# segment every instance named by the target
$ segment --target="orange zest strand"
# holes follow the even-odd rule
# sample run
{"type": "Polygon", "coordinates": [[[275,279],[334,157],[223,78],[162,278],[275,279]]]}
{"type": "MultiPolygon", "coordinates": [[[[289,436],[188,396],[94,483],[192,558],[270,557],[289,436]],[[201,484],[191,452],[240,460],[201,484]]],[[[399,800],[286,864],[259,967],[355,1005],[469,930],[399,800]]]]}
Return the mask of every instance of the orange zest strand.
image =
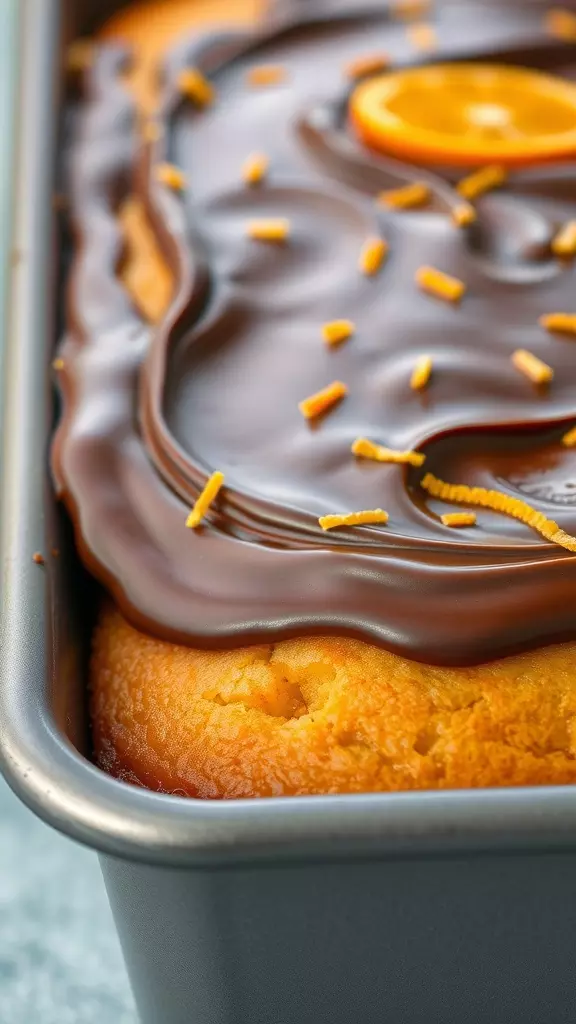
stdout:
{"type": "Polygon", "coordinates": [[[181,93],[200,107],[208,106],[214,101],[215,95],[215,91],[213,86],[199,70],[195,68],[191,68],[182,71],[179,75],[177,81],[178,88],[181,93]]]}
{"type": "Polygon", "coordinates": [[[576,444],[576,427],[574,427],[563,436],[562,441],[563,445],[567,447],[574,447],[576,444]]]}
{"type": "Polygon", "coordinates": [[[417,49],[423,51],[434,49],[437,44],[437,36],[433,27],[424,23],[412,25],[408,27],[407,32],[409,40],[412,46],[417,49]]]}
{"type": "Polygon", "coordinates": [[[95,50],[95,45],[90,39],[78,39],[71,43],[66,52],[65,60],[67,70],[71,72],[80,72],[86,70],[92,66],[94,60],[95,50]]]}
{"type": "Polygon", "coordinates": [[[351,79],[355,80],[384,71],[389,67],[390,59],[386,53],[375,53],[358,57],[348,62],[345,67],[346,76],[351,79]]]}
{"type": "Polygon", "coordinates": [[[432,5],[432,0],[393,0],[390,10],[391,16],[400,19],[408,19],[421,17],[428,13],[432,5]]]}
{"type": "Polygon", "coordinates": [[[141,130],[142,137],[144,141],[152,144],[159,141],[162,137],[163,133],[163,129],[159,122],[149,119],[143,123],[141,130]]]}
{"type": "Polygon", "coordinates": [[[407,464],[415,467],[419,467],[425,462],[425,455],[411,450],[403,451],[398,451],[376,444],[365,438],[362,437],[355,440],[352,446],[352,451],[354,455],[382,463],[407,464]]]}
{"type": "Polygon", "coordinates": [[[468,200],[472,200],[493,189],[503,184],[506,180],[506,170],[501,165],[489,165],[460,180],[456,187],[459,195],[468,200]]]}
{"type": "Polygon", "coordinates": [[[416,282],[422,290],[436,297],[455,303],[459,302],[467,288],[462,281],[444,273],[438,269],[428,266],[423,266],[416,271],[416,282]]]}
{"type": "Polygon", "coordinates": [[[269,158],[264,154],[260,153],[256,153],[249,156],[244,163],[242,170],[242,177],[246,184],[251,185],[259,184],[265,177],[268,171],[269,165],[269,158]]]}
{"type": "Polygon", "coordinates": [[[423,355],[417,360],[411,376],[410,387],[414,390],[423,390],[427,385],[431,376],[433,365],[432,358],[428,355],[423,355]]]}
{"type": "Polygon", "coordinates": [[[384,239],[378,238],[370,238],[365,243],[361,251],[359,262],[359,268],[361,272],[368,276],[373,276],[381,269],[389,249],[388,244],[384,239]]]}
{"type": "Polygon", "coordinates": [[[455,512],[451,513],[447,513],[441,516],[441,520],[444,525],[448,527],[458,528],[472,526],[476,524],[477,520],[476,514],[472,512],[455,512]]]}
{"type": "Polygon", "coordinates": [[[566,223],[558,232],[552,241],[551,247],[554,254],[563,257],[573,256],[576,255],[576,220],[571,220],[566,223]]]}
{"type": "Polygon", "coordinates": [[[348,339],[354,334],[355,326],[353,322],[349,320],[336,320],[323,324],[322,331],[323,340],[329,345],[337,345],[348,339]]]}
{"type": "Polygon", "coordinates": [[[425,183],[415,182],[396,189],[381,192],[378,198],[379,205],[390,208],[407,209],[421,206],[428,202],[430,198],[430,188],[425,183]]]}
{"type": "Polygon", "coordinates": [[[156,179],[162,184],[175,191],[182,191],[186,186],[186,177],[182,171],[174,165],[167,163],[163,163],[158,165],[155,171],[156,179]]]}
{"type": "Polygon", "coordinates": [[[341,515],[333,514],[320,517],[318,521],[322,529],[326,531],[335,528],[362,525],[387,524],[389,517],[388,513],[381,509],[363,511],[341,515]]]}
{"type": "Polygon", "coordinates": [[[263,219],[250,221],[247,228],[248,235],[253,239],[259,241],[278,243],[286,242],[290,234],[290,220],[283,218],[273,218],[271,219],[263,219]]]}
{"type": "Polygon", "coordinates": [[[421,487],[432,496],[446,502],[471,504],[508,515],[526,524],[538,532],[546,539],[568,550],[576,552],[576,538],[569,535],[559,528],[557,523],[546,518],[544,514],[535,510],[523,500],[511,497],[497,490],[490,490],[480,487],[470,487],[466,485],[456,485],[447,483],[437,478],[432,473],[427,473],[421,482],[421,487]]]}
{"type": "Polygon", "coordinates": [[[513,365],[530,380],[536,384],[545,384],[552,381],[554,374],[553,369],[532,353],[523,349],[519,349],[514,352],[511,358],[513,365]]]}
{"type": "Polygon", "coordinates": [[[465,227],[474,222],[477,217],[475,210],[469,203],[461,203],[454,207],[452,211],[452,220],[455,225],[459,227],[465,227]]]}
{"type": "Polygon", "coordinates": [[[339,381],[334,381],[332,384],[310,396],[299,403],[299,410],[306,419],[314,419],[327,411],[347,395],[348,389],[346,385],[339,381]]]}
{"type": "Polygon", "coordinates": [[[215,471],[207,482],[204,488],[198,497],[186,521],[186,527],[191,528],[196,528],[199,526],[219,492],[224,482],[224,474],[219,471],[215,471]]]}
{"type": "Polygon", "coordinates": [[[285,80],[286,76],[286,70],[283,65],[263,64],[251,68],[247,73],[247,80],[248,84],[254,87],[264,87],[277,84],[285,80]]]}
{"type": "Polygon", "coordinates": [[[558,312],[545,315],[539,318],[539,322],[542,327],[551,332],[555,332],[572,334],[576,334],[576,314],[564,313],[558,312]]]}
{"type": "Polygon", "coordinates": [[[576,41],[576,15],[570,11],[565,9],[557,8],[549,11],[546,16],[545,21],[546,30],[555,37],[566,41],[576,41]]]}

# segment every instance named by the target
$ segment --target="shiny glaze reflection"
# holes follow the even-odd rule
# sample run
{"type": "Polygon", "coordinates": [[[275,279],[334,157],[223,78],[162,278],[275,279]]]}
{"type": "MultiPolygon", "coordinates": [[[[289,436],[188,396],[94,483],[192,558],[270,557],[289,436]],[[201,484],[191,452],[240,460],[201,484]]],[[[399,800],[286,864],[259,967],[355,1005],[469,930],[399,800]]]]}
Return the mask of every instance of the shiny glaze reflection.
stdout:
{"type": "MultiPolygon", "coordinates": [[[[449,213],[457,201],[454,171],[412,167],[366,151],[348,129],[344,63],[380,46],[400,62],[429,60],[411,51],[404,27],[377,10],[353,13],[273,24],[255,39],[227,36],[180,48],[169,62],[164,110],[166,138],[138,158],[142,194],[178,282],[178,294],[163,324],[153,333],[137,319],[114,275],[120,245],[114,213],[135,158],[130,105],[111,73],[120,68],[121,54],[103,53],[94,70],[80,114],[69,166],[75,225],[83,239],[70,285],[71,329],[63,346],[65,415],[55,445],[55,473],[76,524],[79,547],[91,569],[107,583],[131,621],[163,637],[196,645],[229,646],[302,633],[345,633],[383,644],[410,657],[438,663],[469,663],[576,635],[576,614],[571,609],[576,560],[506,517],[480,511],[474,530],[450,531],[438,519],[447,507],[427,498],[417,484],[422,472],[354,460],[349,447],[358,434],[395,448],[413,447],[427,453],[425,468],[448,480],[492,487],[523,496],[572,533],[576,531],[575,453],[562,448],[559,439],[576,417],[576,347],[568,338],[548,336],[537,324],[542,313],[573,308],[573,266],[550,256],[550,239],[576,209],[575,166],[550,165],[513,172],[506,188],[478,201],[478,222],[465,230],[454,228],[449,213]],[[459,308],[420,294],[414,283],[415,270],[427,262],[466,281],[467,295],[459,308]],[[198,113],[177,96],[177,72],[192,62],[210,71],[220,95],[214,107],[198,113]],[[193,534],[184,527],[187,508],[214,467],[225,472],[227,489],[205,528],[193,534]],[[377,191],[416,179],[430,182],[434,199],[425,210],[385,212],[373,203],[377,191]],[[316,518],[325,513],[383,506],[391,515],[387,528],[321,533],[316,518]],[[338,408],[312,426],[298,415],[297,401],[336,378],[346,381],[351,394],[338,408]],[[288,216],[293,227],[289,244],[272,248],[246,239],[245,225],[252,217],[288,216]],[[555,367],[555,381],[549,390],[537,390],[511,366],[510,354],[525,347],[555,367]],[[390,243],[390,257],[378,277],[366,279],[357,270],[358,253],[367,236],[382,233],[390,243]],[[186,170],[191,185],[182,198],[157,186],[149,165],[166,158],[186,170]],[[285,83],[263,91],[247,87],[246,70],[254,64],[280,62],[288,71],[285,83]],[[239,171],[249,152],[264,150],[271,160],[268,180],[256,189],[245,188],[239,171]],[[342,317],[355,321],[355,337],[333,351],[320,340],[323,322],[342,317]],[[414,360],[425,351],[434,357],[434,377],[426,393],[411,393],[408,383],[414,360]]],[[[501,4],[487,20],[483,4],[443,8],[436,19],[440,45],[433,58],[523,63],[574,78],[573,48],[544,37],[541,5],[501,4]]]]}

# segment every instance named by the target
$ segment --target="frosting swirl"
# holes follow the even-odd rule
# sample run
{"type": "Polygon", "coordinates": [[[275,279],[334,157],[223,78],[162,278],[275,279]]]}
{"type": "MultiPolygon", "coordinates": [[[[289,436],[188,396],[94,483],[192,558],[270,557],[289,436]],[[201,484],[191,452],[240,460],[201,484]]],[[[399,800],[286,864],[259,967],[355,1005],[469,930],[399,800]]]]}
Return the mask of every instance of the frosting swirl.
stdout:
{"type": "Polygon", "coordinates": [[[486,4],[442,4],[434,19],[438,46],[432,55],[415,52],[405,27],[378,4],[358,12],[355,5],[293,5],[309,12],[276,19],[254,36],[223,35],[181,46],[168,60],[160,137],[153,145],[137,145],[133,106],[120,85],[124,54],[109,48],[99,54],[75,110],[68,166],[73,223],[78,239],[69,288],[69,329],[61,347],[64,412],[54,445],[55,476],[75,524],[80,553],[136,625],[168,639],[199,646],[230,646],[307,633],[354,635],[424,662],[464,665],[576,635],[576,558],[514,521],[481,509],[474,530],[451,530],[439,517],[449,509],[419,486],[425,470],[445,480],[499,490],[527,501],[570,533],[576,532],[576,450],[562,447],[561,438],[576,420],[576,349],[568,337],[546,333],[538,323],[542,313],[572,309],[574,266],[552,254],[551,239],[576,212],[576,165],[566,161],[511,171],[505,187],[478,199],[476,223],[458,229],[450,216],[461,201],[455,188],[461,169],[417,167],[369,151],[357,140],[348,122],[347,62],[381,46],[397,65],[459,60],[517,64],[576,79],[574,48],[544,33],[542,5],[509,2],[486,14],[486,4]],[[152,330],[133,309],[115,273],[122,246],[116,215],[137,166],[139,189],[178,286],[163,322],[152,330]],[[359,436],[427,456],[423,469],[354,459],[350,445],[359,436]],[[466,282],[466,296],[457,307],[417,290],[414,276],[424,263],[466,282]],[[308,422],[298,412],[299,401],[336,378],[347,383],[348,397],[321,420],[308,422]],[[323,533],[317,522],[322,514],[386,508],[387,526],[323,533]],[[201,530],[186,530],[189,507],[214,469],[224,471],[226,484],[201,530]],[[385,209],[375,203],[376,193],[417,181],[430,186],[431,203],[411,210],[385,209]],[[196,110],[177,87],[180,73],[191,65],[208,75],[218,95],[215,104],[196,110]],[[520,347],[532,351],[555,370],[553,385],[539,390],[514,368],[510,355],[520,347]],[[261,245],[246,236],[247,221],[287,217],[291,236],[284,246],[261,245]],[[379,275],[358,273],[358,253],[369,236],[385,237],[391,248],[379,275]],[[270,171],[257,189],[246,186],[240,168],[253,151],[265,151],[270,171]],[[342,317],[354,322],[354,336],[337,348],[322,343],[321,325],[342,317]],[[411,369],[423,351],[433,356],[434,379],[424,392],[409,388],[411,369]],[[246,73],[259,64],[282,65],[283,80],[265,89],[250,88],[246,73]],[[154,170],[163,159],[183,170],[189,186],[180,193],[160,184],[154,170]]]}

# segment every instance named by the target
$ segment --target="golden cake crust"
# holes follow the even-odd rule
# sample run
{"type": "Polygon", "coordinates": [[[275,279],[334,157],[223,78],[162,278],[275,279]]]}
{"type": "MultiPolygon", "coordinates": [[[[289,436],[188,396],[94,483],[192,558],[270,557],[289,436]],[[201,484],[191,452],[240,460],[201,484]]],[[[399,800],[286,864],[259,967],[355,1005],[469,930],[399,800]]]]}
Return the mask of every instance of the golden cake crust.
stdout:
{"type": "Polygon", "coordinates": [[[95,633],[92,669],[92,715],[96,753],[101,766],[113,774],[158,790],[206,798],[218,798],[566,783],[576,782],[576,682],[573,669],[576,647],[572,642],[470,668],[448,668],[420,665],[356,640],[341,638],[305,638],[231,651],[200,651],[155,640],[133,629],[111,604],[104,609],[95,633]]]}

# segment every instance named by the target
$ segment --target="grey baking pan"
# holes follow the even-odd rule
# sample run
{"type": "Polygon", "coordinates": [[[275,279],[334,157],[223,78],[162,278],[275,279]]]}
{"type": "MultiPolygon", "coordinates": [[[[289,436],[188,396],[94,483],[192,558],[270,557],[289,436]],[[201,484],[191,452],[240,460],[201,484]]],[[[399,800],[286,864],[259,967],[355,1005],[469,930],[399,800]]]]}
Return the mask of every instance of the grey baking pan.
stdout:
{"type": "Polygon", "coordinates": [[[20,0],[20,79],[14,203],[14,250],[8,322],[4,335],[3,485],[1,489],[2,613],[0,688],[0,758],[8,781],[25,802],[56,828],[98,850],[143,1024],[536,1024],[572,1024],[576,1017],[576,789],[563,788],[203,802],[151,793],[113,780],[91,764],[85,708],[86,655],[91,613],[91,585],[76,563],[67,527],[52,497],[46,473],[46,451],[53,411],[47,370],[58,324],[53,196],[58,132],[58,83],[63,37],[86,32],[115,4],[20,0]],[[44,569],[31,560],[35,550],[47,554],[44,569]]]}

